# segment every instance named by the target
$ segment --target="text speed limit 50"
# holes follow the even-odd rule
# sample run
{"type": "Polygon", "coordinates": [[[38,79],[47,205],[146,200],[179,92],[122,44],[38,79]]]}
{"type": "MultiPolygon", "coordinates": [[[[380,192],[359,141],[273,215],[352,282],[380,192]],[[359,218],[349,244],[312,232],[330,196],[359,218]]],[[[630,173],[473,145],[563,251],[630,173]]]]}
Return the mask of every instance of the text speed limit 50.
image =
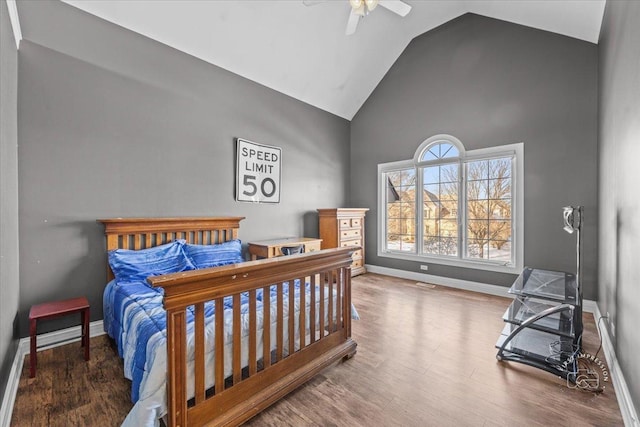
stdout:
{"type": "Polygon", "coordinates": [[[236,200],[241,201],[267,203],[279,203],[280,197],[281,164],[282,152],[281,148],[256,143],[238,138],[237,143],[237,169],[236,192],[236,200]]]}

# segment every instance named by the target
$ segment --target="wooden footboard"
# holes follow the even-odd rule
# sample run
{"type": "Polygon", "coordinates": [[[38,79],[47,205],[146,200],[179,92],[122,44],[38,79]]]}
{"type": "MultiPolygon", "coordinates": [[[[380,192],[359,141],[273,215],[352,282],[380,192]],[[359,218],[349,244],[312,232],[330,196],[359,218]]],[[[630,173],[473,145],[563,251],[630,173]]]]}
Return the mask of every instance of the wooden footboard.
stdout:
{"type": "Polygon", "coordinates": [[[343,358],[353,356],[357,345],[351,338],[351,258],[354,248],[339,248],[298,255],[261,260],[203,270],[199,270],[148,278],[149,284],[165,289],[164,305],[167,312],[168,392],[168,426],[238,425],[250,418],[311,378],[322,369],[343,358]],[[223,307],[225,302],[232,302],[231,328],[225,341],[225,310],[215,309],[215,346],[213,367],[206,366],[205,317],[205,303],[213,300],[216,308],[223,307]],[[187,310],[192,305],[194,312],[194,328],[195,358],[191,363],[187,345],[187,310]],[[248,310],[241,312],[241,294],[248,294],[248,310]],[[225,344],[232,347],[230,361],[225,361],[225,344]],[[294,292],[294,279],[300,280],[300,293],[294,292]],[[193,386],[187,383],[192,368],[195,376],[193,386]],[[212,367],[215,387],[207,386],[211,374],[212,367]],[[309,284],[309,293],[303,291],[305,283],[309,284]],[[260,289],[263,297],[257,298],[260,289]]]}

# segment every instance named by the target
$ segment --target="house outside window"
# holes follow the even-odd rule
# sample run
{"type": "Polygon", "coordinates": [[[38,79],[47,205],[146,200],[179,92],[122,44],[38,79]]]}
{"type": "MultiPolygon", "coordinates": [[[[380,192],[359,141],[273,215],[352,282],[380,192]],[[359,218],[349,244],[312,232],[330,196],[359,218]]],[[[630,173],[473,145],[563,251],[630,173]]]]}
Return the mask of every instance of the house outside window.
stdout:
{"type": "Polygon", "coordinates": [[[522,143],[477,150],[467,151],[458,139],[450,135],[436,135],[423,142],[417,150],[412,160],[388,163],[378,165],[379,185],[379,230],[378,255],[388,257],[495,271],[517,273],[523,268],[523,162],[524,148],[522,143]]]}

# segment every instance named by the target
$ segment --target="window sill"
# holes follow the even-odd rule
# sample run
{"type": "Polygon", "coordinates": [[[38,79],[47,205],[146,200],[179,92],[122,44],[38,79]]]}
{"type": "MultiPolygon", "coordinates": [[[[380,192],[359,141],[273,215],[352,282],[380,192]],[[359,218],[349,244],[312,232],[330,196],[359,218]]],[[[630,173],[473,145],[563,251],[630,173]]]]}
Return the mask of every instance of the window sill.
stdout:
{"type": "Polygon", "coordinates": [[[377,256],[411,261],[415,261],[427,264],[434,264],[488,271],[513,274],[520,274],[523,267],[516,265],[506,265],[495,263],[481,262],[469,260],[449,259],[438,257],[431,257],[408,253],[390,252],[378,251],[377,256]]]}

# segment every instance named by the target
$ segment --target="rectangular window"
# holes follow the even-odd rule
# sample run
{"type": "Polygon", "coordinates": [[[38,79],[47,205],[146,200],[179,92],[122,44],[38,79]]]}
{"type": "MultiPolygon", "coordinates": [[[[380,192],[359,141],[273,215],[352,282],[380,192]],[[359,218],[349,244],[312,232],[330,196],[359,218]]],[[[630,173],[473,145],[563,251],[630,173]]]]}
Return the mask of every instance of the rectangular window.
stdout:
{"type": "Polygon", "coordinates": [[[378,255],[387,257],[506,272],[518,272],[522,267],[522,222],[523,190],[522,182],[523,144],[519,144],[464,152],[460,150],[458,157],[441,156],[442,149],[432,144],[416,155],[416,159],[379,165],[379,197],[380,203],[378,255]]]}
{"type": "Polygon", "coordinates": [[[467,162],[465,166],[466,208],[466,239],[465,243],[466,257],[473,259],[484,259],[508,263],[512,263],[513,259],[511,247],[512,237],[512,190],[512,159],[505,157],[467,162]]]}
{"type": "Polygon", "coordinates": [[[387,184],[386,189],[386,246],[386,250],[405,252],[415,252],[415,240],[416,236],[415,229],[415,209],[416,177],[415,168],[408,168],[389,172],[385,174],[387,184]]]}
{"type": "Polygon", "coordinates": [[[428,255],[458,256],[458,224],[457,211],[459,196],[459,163],[437,165],[420,168],[422,175],[422,190],[423,238],[422,253],[428,255]]]}

